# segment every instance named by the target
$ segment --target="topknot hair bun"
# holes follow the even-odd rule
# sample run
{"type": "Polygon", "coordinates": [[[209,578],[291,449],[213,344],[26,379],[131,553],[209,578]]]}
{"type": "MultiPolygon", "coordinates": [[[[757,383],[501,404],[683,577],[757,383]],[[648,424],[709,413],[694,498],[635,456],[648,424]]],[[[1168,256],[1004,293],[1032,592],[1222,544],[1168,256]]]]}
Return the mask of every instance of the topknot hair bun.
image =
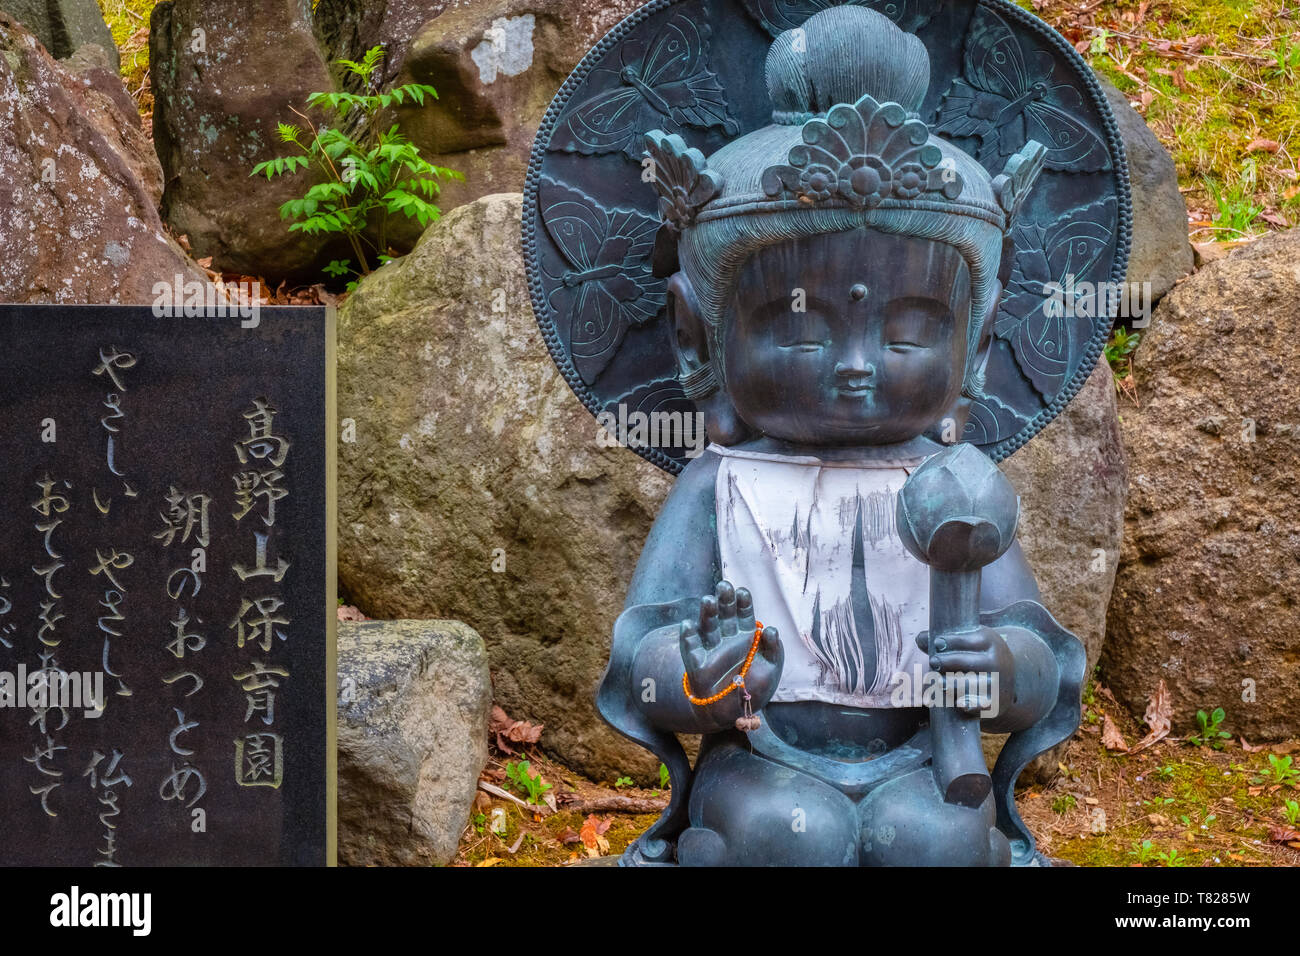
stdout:
{"type": "Polygon", "coordinates": [[[928,90],[931,64],[923,43],[877,11],[853,4],[826,9],[808,19],[801,27],[785,31],[771,45],[766,64],[766,78],[776,123],[798,124],[841,103],[854,103],[867,93],[879,102],[897,102],[911,113],[917,112],[928,90]]]}

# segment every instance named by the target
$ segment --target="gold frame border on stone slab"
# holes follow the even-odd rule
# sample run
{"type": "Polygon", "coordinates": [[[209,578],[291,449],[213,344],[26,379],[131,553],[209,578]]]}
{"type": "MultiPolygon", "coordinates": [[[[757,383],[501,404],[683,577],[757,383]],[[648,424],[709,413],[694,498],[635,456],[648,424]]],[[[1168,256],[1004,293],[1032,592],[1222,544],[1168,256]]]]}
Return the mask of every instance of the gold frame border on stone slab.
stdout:
{"type": "Polygon", "coordinates": [[[338,821],[337,816],[337,639],[338,604],[337,593],[337,462],[338,448],[336,375],[337,371],[337,309],[329,304],[325,310],[325,449],[326,541],[326,671],[325,688],[326,698],[326,843],[325,864],[329,867],[337,866],[338,821]]]}

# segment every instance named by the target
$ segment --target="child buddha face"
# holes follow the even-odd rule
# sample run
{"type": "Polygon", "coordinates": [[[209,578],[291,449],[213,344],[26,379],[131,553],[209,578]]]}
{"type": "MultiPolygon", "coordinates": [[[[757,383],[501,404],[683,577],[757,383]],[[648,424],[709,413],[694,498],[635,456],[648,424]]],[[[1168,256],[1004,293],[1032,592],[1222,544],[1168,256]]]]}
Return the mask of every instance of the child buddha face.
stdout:
{"type": "Polygon", "coordinates": [[[948,244],[859,228],[851,232],[813,236],[766,247],[753,255],[743,268],[723,340],[727,393],[739,416],[753,429],[788,442],[830,445],[878,445],[906,441],[923,433],[957,406],[967,358],[966,333],[971,293],[969,268],[960,253],[948,244]]]}

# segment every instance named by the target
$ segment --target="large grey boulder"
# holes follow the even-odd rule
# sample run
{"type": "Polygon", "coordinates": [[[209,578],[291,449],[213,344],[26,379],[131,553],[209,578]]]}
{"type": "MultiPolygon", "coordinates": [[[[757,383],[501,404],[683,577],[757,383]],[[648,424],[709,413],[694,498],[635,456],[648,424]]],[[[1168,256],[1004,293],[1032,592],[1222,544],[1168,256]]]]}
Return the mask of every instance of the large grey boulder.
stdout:
{"type": "Polygon", "coordinates": [[[414,252],[365,279],[339,312],[338,416],[354,421],[356,441],[341,445],[339,459],[339,575],[344,591],[367,615],[383,617],[455,617],[477,628],[489,645],[497,700],[511,716],[547,725],[542,744],[588,774],[636,773],[653,780],[658,762],[603,725],[592,700],[632,568],[671,480],[626,449],[600,447],[595,424],[552,364],[530,309],[519,246],[521,196],[485,196],[430,226],[414,252]]]}
{"type": "Polygon", "coordinates": [[[250,4],[234,0],[169,0],[155,7],[150,22],[150,67],[154,99],[153,127],[155,144],[165,174],[164,217],[177,233],[188,235],[195,256],[211,256],[218,270],[264,276],[270,281],[317,279],[324,239],[290,231],[278,210],[285,201],[300,197],[324,176],[312,167],[291,176],[249,178],[255,163],[298,151],[280,141],[276,127],[281,122],[304,126],[293,110],[305,111],[309,94],[334,88],[333,81],[313,32],[309,0],[272,0],[250,4]]]}
{"type": "Polygon", "coordinates": [[[1151,283],[1152,302],[1158,302],[1178,281],[1194,269],[1194,252],[1189,240],[1186,205],[1181,194],[1174,160],[1139,113],[1131,106],[1126,96],[1104,78],[1099,79],[1116,119],[1128,158],[1133,204],[1133,232],[1128,274],[1128,282],[1151,283]]]}
{"type": "Polygon", "coordinates": [[[0,13],[0,214],[0,301],[15,303],[148,304],[156,298],[153,288],[157,281],[203,280],[204,276],[165,232],[156,207],[162,174],[133,104],[101,49],[84,45],[72,59],[56,62],[35,37],[9,17],[0,13]]]}
{"type": "Polygon", "coordinates": [[[459,621],[392,621],[340,622],[338,628],[339,717],[338,726],[338,856],[347,865],[444,865],[454,858],[475,794],[478,777],[487,760],[488,720],[492,696],[484,643],[478,634],[459,621]]]}
{"type": "Polygon", "coordinates": [[[1196,709],[1226,708],[1226,729],[1254,740],[1300,736],[1300,664],[1295,635],[1300,632],[1300,502],[1300,310],[1300,232],[1273,234],[1236,250],[1184,281],[1162,302],[1135,360],[1139,408],[1124,411],[1122,429],[1129,462],[1130,490],[1123,554],[1111,602],[1102,674],[1118,698],[1138,715],[1162,678],[1170,691],[1175,735],[1193,731],[1196,709]]]}
{"type": "Polygon", "coordinates": [[[4,0],[3,9],[35,36],[56,59],[69,58],[86,43],[94,44],[101,48],[111,61],[115,72],[120,66],[119,55],[110,31],[95,0],[4,0]]]}
{"type": "MultiPolygon", "coordinates": [[[[576,769],[603,779],[625,774],[654,780],[657,761],[608,729],[595,712],[593,696],[608,655],[610,635],[643,542],[672,482],[670,478],[627,450],[600,447],[596,425],[552,365],[529,307],[518,240],[521,206],[518,194],[478,199],[431,226],[411,255],[373,274],[341,308],[339,320],[339,416],[352,421],[356,441],[341,445],[339,472],[339,571],[344,590],[365,612],[380,616],[447,616],[465,620],[483,634],[491,656],[497,699],[512,716],[546,724],[542,744],[576,769]]],[[[1095,661],[1116,548],[1124,479],[1115,435],[1113,387],[1103,369],[1062,417],[1006,465],[1025,502],[1025,544],[1050,608],[1085,638],[1095,661]],[[1096,548],[1107,551],[1104,571],[1091,571],[1096,548]]]]}

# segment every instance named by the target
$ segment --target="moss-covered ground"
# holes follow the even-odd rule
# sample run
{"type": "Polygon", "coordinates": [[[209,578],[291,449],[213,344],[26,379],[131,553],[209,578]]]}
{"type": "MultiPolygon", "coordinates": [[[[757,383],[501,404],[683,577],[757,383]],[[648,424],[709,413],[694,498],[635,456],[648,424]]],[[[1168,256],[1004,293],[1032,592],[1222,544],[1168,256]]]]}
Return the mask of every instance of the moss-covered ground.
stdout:
{"type": "Polygon", "coordinates": [[[1289,0],[1015,0],[1063,32],[1095,70],[1110,78],[1144,117],[1174,157],[1189,210],[1193,241],[1232,240],[1294,225],[1300,215],[1300,175],[1296,170],[1295,141],[1300,125],[1300,4],[1289,0]]]}
{"type": "MultiPolygon", "coordinates": [[[[1221,750],[1187,741],[1197,728],[1175,728],[1172,736],[1135,755],[1109,751],[1101,742],[1102,723],[1108,716],[1130,746],[1146,732],[1095,684],[1085,695],[1082,725],[1046,782],[1023,787],[1016,795],[1021,813],[1045,854],[1081,866],[1300,866],[1300,755],[1300,740],[1256,750],[1239,738],[1220,739],[1221,750]],[[1297,766],[1288,775],[1288,758],[1297,766]]],[[[616,855],[656,820],[656,813],[603,810],[593,813],[571,809],[573,801],[666,800],[666,792],[635,787],[625,777],[620,784],[590,781],[540,753],[495,757],[483,777],[526,798],[526,792],[512,787],[503,772],[511,762],[526,759],[558,799],[556,813],[543,804],[531,809],[480,791],[455,866],[569,866],[616,855]],[[596,844],[589,852],[582,838],[583,823],[594,816],[608,845],[596,844]],[[504,833],[493,831],[494,810],[504,814],[504,833]]],[[[1230,733],[1231,713],[1221,726],[1230,733]]]]}
{"type": "Polygon", "coordinates": [[[149,54],[148,45],[150,13],[160,0],[98,0],[101,11],[111,31],[121,57],[121,71],[128,90],[139,105],[144,117],[152,113],[152,95],[149,83],[149,54]]]}

